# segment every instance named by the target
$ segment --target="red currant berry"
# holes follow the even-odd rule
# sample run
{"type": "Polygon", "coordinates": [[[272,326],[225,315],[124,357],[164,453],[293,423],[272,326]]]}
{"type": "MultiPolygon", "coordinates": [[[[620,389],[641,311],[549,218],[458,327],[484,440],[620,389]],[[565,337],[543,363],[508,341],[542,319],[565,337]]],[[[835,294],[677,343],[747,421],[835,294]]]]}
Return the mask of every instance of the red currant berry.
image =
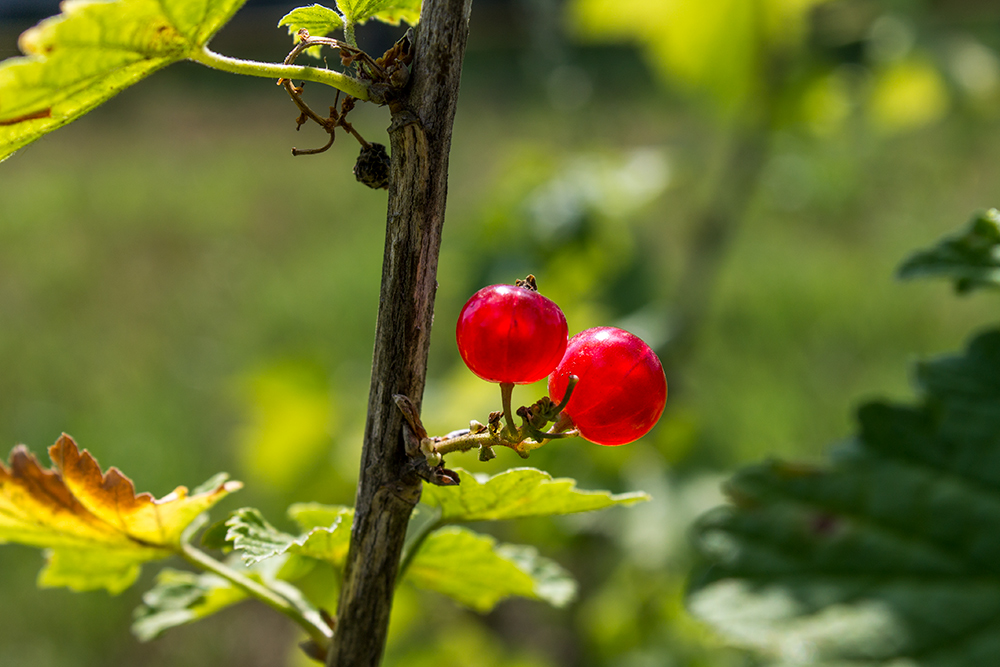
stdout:
{"type": "Polygon", "coordinates": [[[667,393],[667,383],[661,363],[650,347],[633,334],[613,327],[601,327],[586,330],[574,336],[569,342],[563,359],[548,380],[549,397],[558,404],[565,394],[570,375],[576,375],[579,379],[563,412],[570,417],[584,438],[601,445],[614,446],[633,442],[651,430],[664,410],[667,393]]]}
{"type": "Polygon", "coordinates": [[[493,285],[480,290],[469,299],[459,315],[456,332],[459,351],[466,364],[476,375],[490,382],[521,384],[528,384],[545,378],[557,365],[562,358],[567,345],[568,329],[564,314],[554,302],[529,288],[511,285],[493,285]]]}

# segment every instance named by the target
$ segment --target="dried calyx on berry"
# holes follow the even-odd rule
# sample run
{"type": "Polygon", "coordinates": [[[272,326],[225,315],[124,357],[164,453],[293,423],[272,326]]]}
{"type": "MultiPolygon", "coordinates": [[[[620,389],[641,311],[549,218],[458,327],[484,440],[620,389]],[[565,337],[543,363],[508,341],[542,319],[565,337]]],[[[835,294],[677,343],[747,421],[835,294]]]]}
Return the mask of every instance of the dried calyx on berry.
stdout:
{"type": "Polygon", "coordinates": [[[373,189],[387,189],[389,182],[390,160],[384,145],[377,143],[370,143],[362,148],[353,170],[357,180],[373,189]]]}
{"type": "Polygon", "coordinates": [[[515,286],[524,288],[529,289],[535,292],[538,292],[537,282],[535,277],[533,274],[529,274],[523,279],[519,279],[515,280],[515,286]]]}

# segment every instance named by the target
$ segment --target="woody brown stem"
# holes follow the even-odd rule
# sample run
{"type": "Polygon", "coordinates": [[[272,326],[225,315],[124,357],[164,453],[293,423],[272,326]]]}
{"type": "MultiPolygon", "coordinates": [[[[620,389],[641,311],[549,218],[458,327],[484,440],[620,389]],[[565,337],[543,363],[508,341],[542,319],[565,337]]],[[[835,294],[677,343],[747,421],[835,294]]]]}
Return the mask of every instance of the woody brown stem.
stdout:
{"type": "Polygon", "coordinates": [[[409,396],[418,406],[423,393],[429,347],[438,260],[446,201],[448,157],[472,0],[425,0],[414,43],[415,52],[409,86],[390,106],[393,121],[389,131],[392,148],[386,238],[369,403],[352,535],[339,601],[337,628],[327,662],[328,667],[376,667],[384,651],[395,583],[409,517],[420,496],[420,478],[406,473],[408,462],[403,436],[403,417],[393,400],[394,393],[409,396]]]}

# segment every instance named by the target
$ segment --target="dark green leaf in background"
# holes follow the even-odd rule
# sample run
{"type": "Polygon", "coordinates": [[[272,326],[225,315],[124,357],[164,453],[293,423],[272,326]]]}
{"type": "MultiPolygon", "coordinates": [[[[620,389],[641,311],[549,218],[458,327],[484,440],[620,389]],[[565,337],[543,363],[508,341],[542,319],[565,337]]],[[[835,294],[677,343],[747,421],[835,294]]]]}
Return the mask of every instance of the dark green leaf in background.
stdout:
{"type": "Polygon", "coordinates": [[[696,530],[699,549],[711,565],[693,583],[689,601],[691,610],[737,642],[758,648],[787,664],[971,667],[1000,664],[1000,330],[976,336],[964,354],[922,363],[916,376],[924,399],[917,407],[873,402],[859,409],[860,435],[837,451],[831,466],[815,467],[773,462],[741,470],[726,486],[734,504],[706,515],[696,530]]]}
{"type": "Polygon", "coordinates": [[[958,292],[966,292],[976,288],[1000,286],[1000,211],[991,209],[975,214],[961,234],[944,238],[935,247],[915,253],[900,267],[899,276],[904,279],[924,277],[942,277],[954,280],[958,292]]]}

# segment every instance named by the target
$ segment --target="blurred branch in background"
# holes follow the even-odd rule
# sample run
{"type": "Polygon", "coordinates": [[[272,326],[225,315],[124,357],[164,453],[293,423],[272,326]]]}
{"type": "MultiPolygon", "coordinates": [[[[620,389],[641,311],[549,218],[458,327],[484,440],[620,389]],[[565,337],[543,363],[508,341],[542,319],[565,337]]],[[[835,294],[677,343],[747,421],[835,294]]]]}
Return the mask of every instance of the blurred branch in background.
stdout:
{"type": "Polygon", "coordinates": [[[673,389],[683,382],[685,361],[689,358],[710,308],[717,276],[730,243],[756,191],[768,159],[769,142],[778,120],[779,103],[790,81],[791,66],[805,45],[811,9],[826,0],[795,1],[781,0],[715,0],[698,3],[685,2],[577,0],[569,7],[578,34],[594,40],[627,40],[637,42],[664,83],[686,92],[713,117],[722,137],[728,138],[721,167],[711,181],[702,210],[697,216],[684,270],[676,283],[667,313],[667,335],[658,351],[670,371],[673,389]]]}
{"type": "Polygon", "coordinates": [[[868,134],[867,140],[921,128],[942,119],[952,105],[953,87],[972,108],[982,107],[984,99],[996,101],[1000,82],[1000,60],[973,35],[990,13],[989,3],[966,3],[955,19],[945,7],[924,7],[920,3],[842,2],[827,0],[714,0],[694,3],[677,0],[571,0],[568,9],[574,33],[590,42],[634,42],[666,88],[682,93],[715,124],[718,137],[726,137],[724,156],[706,191],[702,210],[696,214],[683,269],[666,302],[666,334],[659,349],[676,390],[711,310],[718,272],[724,265],[725,253],[748,211],[771,160],[771,147],[778,134],[811,134],[822,141],[846,133],[868,134]]]}

